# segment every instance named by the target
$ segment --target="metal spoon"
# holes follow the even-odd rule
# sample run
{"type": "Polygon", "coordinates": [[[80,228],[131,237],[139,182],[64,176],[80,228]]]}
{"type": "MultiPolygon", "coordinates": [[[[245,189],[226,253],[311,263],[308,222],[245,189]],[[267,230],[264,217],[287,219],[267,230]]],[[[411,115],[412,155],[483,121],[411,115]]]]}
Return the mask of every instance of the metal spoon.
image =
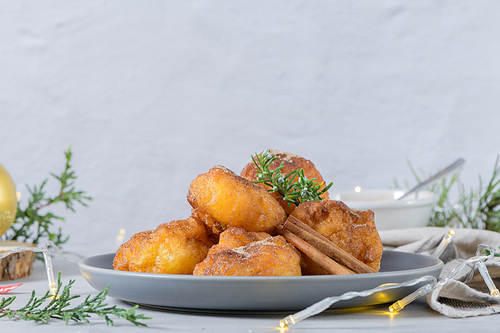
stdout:
{"type": "Polygon", "coordinates": [[[412,193],[418,191],[428,185],[438,180],[447,174],[463,165],[466,161],[462,158],[460,158],[450,165],[438,173],[426,180],[420,183],[416,186],[405,193],[395,201],[400,200],[412,193]]]}

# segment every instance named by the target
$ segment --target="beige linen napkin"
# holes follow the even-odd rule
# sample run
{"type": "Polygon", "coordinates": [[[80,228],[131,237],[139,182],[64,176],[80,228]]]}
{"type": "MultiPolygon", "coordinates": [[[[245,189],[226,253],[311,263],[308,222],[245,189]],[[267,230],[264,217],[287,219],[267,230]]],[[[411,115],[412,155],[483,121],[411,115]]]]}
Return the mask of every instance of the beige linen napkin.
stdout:
{"type": "MultiPolygon", "coordinates": [[[[441,241],[444,236],[449,232],[450,228],[427,227],[423,228],[396,229],[379,231],[384,248],[413,253],[432,254],[441,241]]],[[[466,259],[474,256],[478,245],[481,244],[486,244],[496,248],[500,247],[500,233],[485,230],[471,229],[452,229],[456,232],[451,242],[439,259],[446,263],[454,259],[466,259]]]]}
{"type": "MultiPolygon", "coordinates": [[[[459,318],[486,315],[500,313],[500,298],[492,296],[480,273],[475,268],[472,279],[467,279],[473,267],[466,267],[455,279],[446,281],[442,284],[438,284],[427,297],[427,302],[431,308],[448,317],[459,318]]],[[[476,255],[477,245],[486,244],[498,249],[500,242],[500,233],[483,230],[471,229],[454,229],[455,233],[454,238],[439,258],[445,263],[439,279],[446,279],[454,268],[465,260],[476,255]]],[[[449,232],[450,228],[429,228],[421,228],[379,231],[384,248],[407,252],[427,254],[432,254],[445,235],[449,232]]],[[[485,262],[492,279],[496,286],[500,286],[500,264],[497,258],[485,262]]]]}

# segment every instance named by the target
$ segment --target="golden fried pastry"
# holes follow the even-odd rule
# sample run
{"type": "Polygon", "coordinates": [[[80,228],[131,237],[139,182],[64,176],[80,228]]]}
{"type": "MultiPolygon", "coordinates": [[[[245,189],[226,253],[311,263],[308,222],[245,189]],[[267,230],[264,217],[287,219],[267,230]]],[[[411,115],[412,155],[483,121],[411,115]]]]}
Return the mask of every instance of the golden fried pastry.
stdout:
{"type": "Polygon", "coordinates": [[[300,259],[300,255],[298,251],[281,236],[272,236],[263,232],[248,232],[241,228],[230,228],[220,234],[220,243],[211,248],[205,260],[197,264],[193,273],[195,275],[243,276],[301,276],[300,259]]]}
{"type": "MultiPolygon", "coordinates": [[[[300,156],[279,150],[269,150],[268,152],[272,155],[277,157],[271,164],[270,169],[273,170],[277,168],[283,161],[283,167],[280,172],[284,175],[286,175],[295,170],[303,168],[304,174],[308,179],[316,178],[316,183],[325,183],[323,177],[312,162],[300,156]]],[[[240,174],[243,177],[251,181],[257,181],[257,169],[253,161],[252,161],[243,168],[240,174]]],[[[295,209],[295,205],[291,203],[282,200],[280,196],[276,193],[272,192],[272,194],[281,204],[287,214],[289,214],[295,209]]],[[[324,199],[330,199],[327,191],[320,196],[324,199]]],[[[268,190],[270,187],[260,182],[258,185],[268,190]]]]}
{"type": "Polygon", "coordinates": [[[271,235],[265,232],[249,232],[242,228],[235,227],[231,227],[222,232],[219,236],[219,243],[211,247],[208,254],[212,254],[219,251],[231,249],[240,247],[245,246],[253,242],[260,241],[272,237],[271,235]]]}
{"type": "Polygon", "coordinates": [[[191,217],[185,220],[177,220],[159,225],[156,230],[150,230],[138,233],[132,236],[130,240],[120,246],[113,261],[113,268],[116,270],[153,273],[174,274],[192,274],[195,265],[203,260],[206,256],[209,249],[213,244],[208,238],[208,233],[204,223],[191,217]]]}
{"type": "MultiPolygon", "coordinates": [[[[340,201],[326,200],[320,201],[310,201],[302,203],[290,214],[305,223],[327,238],[341,248],[377,271],[380,269],[380,263],[382,256],[383,248],[381,240],[375,226],[374,218],[374,214],[371,210],[363,211],[350,208],[340,201]]],[[[312,274],[308,270],[307,266],[311,266],[310,270],[317,274],[319,273],[314,266],[314,263],[308,263],[304,268],[304,274],[312,274]]]]}
{"type": "Polygon", "coordinates": [[[215,166],[207,173],[199,175],[192,181],[188,191],[187,200],[194,209],[194,214],[201,219],[217,234],[229,227],[241,227],[248,231],[257,231],[272,232],[275,226],[285,221],[286,215],[283,209],[273,196],[262,188],[222,166],[215,166]]]}

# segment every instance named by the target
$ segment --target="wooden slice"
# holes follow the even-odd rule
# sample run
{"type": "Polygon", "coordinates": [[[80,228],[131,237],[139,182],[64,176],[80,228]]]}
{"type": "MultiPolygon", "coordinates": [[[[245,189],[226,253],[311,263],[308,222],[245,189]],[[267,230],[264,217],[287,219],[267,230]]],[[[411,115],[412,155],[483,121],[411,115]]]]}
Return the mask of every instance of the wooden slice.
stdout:
{"type": "MultiPolygon", "coordinates": [[[[0,281],[9,280],[13,280],[29,276],[33,269],[33,265],[36,254],[32,251],[22,251],[24,252],[10,254],[6,257],[0,259],[0,281]]],[[[19,247],[34,247],[34,245],[15,241],[7,241],[3,242],[0,242],[0,254],[7,252],[19,247]]]]}

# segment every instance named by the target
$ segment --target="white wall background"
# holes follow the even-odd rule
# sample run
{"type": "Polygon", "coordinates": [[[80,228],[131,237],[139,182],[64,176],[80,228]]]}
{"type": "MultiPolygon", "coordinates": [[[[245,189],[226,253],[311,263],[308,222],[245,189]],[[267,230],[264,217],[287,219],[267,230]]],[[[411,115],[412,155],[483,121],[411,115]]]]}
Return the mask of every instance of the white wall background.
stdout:
{"type": "Polygon", "coordinates": [[[296,153],[313,160],[327,181],[333,181],[335,189],[392,187],[394,177],[412,180],[406,160],[431,173],[463,156],[467,161],[461,180],[474,187],[480,174],[488,180],[500,149],[500,1],[394,1],[172,1],[27,1],[9,0],[0,2],[0,163],[10,171],[19,191],[26,194],[25,185],[39,184],[49,173],[63,171],[65,150],[72,144],[78,186],[94,198],[87,209],[78,207],[76,214],[60,211],[67,219],[62,229],[72,237],[65,248],[88,246],[88,254],[115,251],[115,238],[120,228],[127,229],[127,238],[137,231],[154,228],[160,223],[189,216],[191,210],[185,199],[190,181],[217,163],[238,172],[250,159],[250,155],[269,147],[296,153]]]}

